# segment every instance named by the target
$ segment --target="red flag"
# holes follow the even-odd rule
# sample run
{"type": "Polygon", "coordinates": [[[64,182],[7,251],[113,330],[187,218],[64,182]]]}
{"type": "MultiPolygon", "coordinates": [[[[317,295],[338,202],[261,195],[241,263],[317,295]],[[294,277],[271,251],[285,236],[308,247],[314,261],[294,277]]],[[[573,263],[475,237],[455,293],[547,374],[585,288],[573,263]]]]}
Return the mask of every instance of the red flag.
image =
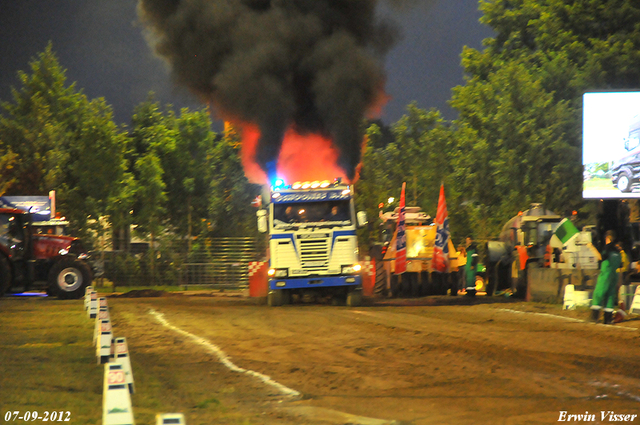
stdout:
{"type": "Polygon", "coordinates": [[[405,189],[406,183],[403,182],[399,207],[397,230],[396,237],[396,251],[395,270],[395,274],[401,274],[406,272],[406,236],[405,229],[406,231],[405,220],[405,189]]]}
{"type": "Polygon", "coordinates": [[[436,238],[433,251],[432,264],[432,270],[440,272],[444,272],[447,271],[449,260],[449,250],[448,243],[450,236],[448,217],[448,213],[445,198],[444,186],[442,183],[440,191],[436,217],[436,224],[437,228],[436,233],[436,238]]]}

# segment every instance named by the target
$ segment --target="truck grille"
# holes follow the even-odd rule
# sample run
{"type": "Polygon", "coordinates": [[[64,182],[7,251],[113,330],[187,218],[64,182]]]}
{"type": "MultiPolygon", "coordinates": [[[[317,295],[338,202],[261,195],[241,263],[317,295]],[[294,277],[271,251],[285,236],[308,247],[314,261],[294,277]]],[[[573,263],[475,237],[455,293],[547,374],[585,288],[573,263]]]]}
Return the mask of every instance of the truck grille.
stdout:
{"type": "Polygon", "coordinates": [[[328,239],[308,239],[306,240],[300,240],[300,252],[302,268],[307,271],[324,271],[328,270],[328,260],[329,258],[328,239]]]}

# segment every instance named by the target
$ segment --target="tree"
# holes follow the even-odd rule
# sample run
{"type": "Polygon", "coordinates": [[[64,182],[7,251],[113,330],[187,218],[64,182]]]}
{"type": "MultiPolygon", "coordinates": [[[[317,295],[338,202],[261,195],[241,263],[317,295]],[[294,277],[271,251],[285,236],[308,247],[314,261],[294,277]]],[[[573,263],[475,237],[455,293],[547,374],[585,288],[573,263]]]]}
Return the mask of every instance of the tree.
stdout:
{"type": "Polygon", "coordinates": [[[77,131],[70,140],[65,152],[68,162],[60,166],[61,183],[58,189],[60,203],[67,217],[76,224],[76,228],[86,230],[90,228],[99,233],[103,231],[100,220],[108,217],[110,221],[114,210],[111,203],[115,199],[127,197],[122,194],[128,190],[127,185],[128,178],[124,156],[127,148],[127,141],[125,135],[114,123],[112,110],[103,99],[96,99],[89,102],[78,117],[79,123],[77,131]]]}
{"type": "Polygon", "coordinates": [[[470,82],[464,87],[456,89],[452,105],[460,111],[460,120],[456,138],[460,153],[452,163],[462,192],[468,205],[478,213],[475,232],[478,238],[483,239],[497,234],[502,223],[532,202],[542,202],[549,208],[566,208],[568,202],[579,200],[581,179],[579,149],[567,143],[566,138],[570,131],[571,113],[566,101],[555,102],[551,94],[546,93],[521,64],[508,63],[480,83],[470,82]]]}
{"type": "MultiPolygon", "coordinates": [[[[11,186],[15,182],[15,178],[11,176],[14,163],[16,155],[10,150],[8,148],[5,152],[0,150],[0,196],[4,195],[5,193],[11,186]]],[[[2,149],[2,145],[0,140],[0,149],[2,149]]]]}
{"type": "Polygon", "coordinates": [[[461,238],[468,220],[463,213],[458,213],[459,194],[452,165],[457,154],[456,145],[451,128],[436,109],[427,111],[420,109],[414,104],[407,106],[407,114],[390,128],[394,140],[386,144],[379,141],[384,136],[377,124],[373,124],[367,131],[367,141],[360,178],[356,184],[357,202],[358,209],[366,209],[371,224],[368,229],[362,236],[363,241],[373,242],[379,238],[375,217],[379,215],[378,204],[385,204],[385,211],[396,207],[399,201],[402,182],[407,182],[406,195],[407,205],[417,205],[434,218],[436,214],[440,185],[444,184],[452,223],[451,227],[453,234],[459,234],[461,238]],[[387,200],[394,196],[395,202],[389,205],[387,200]]]}
{"type": "Polygon", "coordinates": [[[260,194],[260,186],[249,182],[244,174],[240,159],[240,142],[239,137],[236,133],[231,131],[218,139],[209,154],[210,180],[210,194],[209,203],[211,236],[257,236],[255,208],[251,206],[251,202],[260,194]]]}
{"type": "Polygon", "coordinates": [[[118,197],[119,192],[123,189],[122,182],[126,181],[124,159],[126,140],[118,127],[114,124],[112,110],[102,98],[89,101],[73,84],[67,85],[65,73],[50,45],[30,63],[31,73],[19,72],[18,77],[22,87],[12,90],[13,102],[2,102],[3,114],[0,118],[0,150],[7,148],[13,165],[9,173],[13,183],[6,192],[13,195],[47,195],[50,190],[56,190],[58,208],[70,219],[72,230],[84,237],[90,236],[89,229],[96,226],[100,219],[109,214],[109,200],[118,197]]]}
{"type": "Polygon", "coordinates": [[[181,110],[178,117],[171,115],[167,118],[171,121],[170,126],[176,130],[174,149],[164,150],[161,159],[164,171],[164,180],[166,184],[168,196],[167,205],[167,211],[170,224],[179,234],[187,236],[190,243],[192,236],[201,234],[207,230],[206,223],[209,217],[209,210],[208,193],[210,189],[209,154],[214,147],[215,139],[215,134],[211,129],[211,121],[208,111],[204,110],[192,112],[185,108],[181,110]]]}
{"type": "Polygon", "coordinates": [[[70,132],[70,125],[73,115],[72,111],[78,110],[86,99],[75,91],[74,85],[66,86],[65,70],[61,67],[50,45],[31,62],[30,66],[32,74],[21,71],[17,75],[22,86],[20,90],[12,88],[13,102],[1,102],[3,113],[0,119],[0,139],[5,146],[16,154],[12,174],[15,181],[8,193],[12,195],[45,195],[60,182],[59,167],[66,159],[65,148],[70,132]]]}
{"type": "Polygon", "coordinates": [[[640,82],[640,27],[636,24],[640,18],[640,9],[635,2],[628,0],[595,1],[591,0],[489,0],[479,2],[484,15],[480,20],[494,29],[496,36],[484,41],[486,47],[482,52],[466,47],[462,54],[462,64],[466,73],[466,84],[454,89],[451,105],[460,112],[459,120],[453,124],[461,151],[453,165],[468,207],[477,217],[475,232],[496,235],[502,222],[532,202],[544,202],[548,208],[558,210],[577,209],[583,205],[581,197],[582,172],[580,164],[581,128],[581,95],[587,89],[637,88],[640,82]]]}
{"type": "Polygon", "coordinates": [[[175,149],[176,131],[171,128],[156,102],[149,100],[136,107],[133,118],[133,128],[131,134],[131,144],[134,148],[129,154],[131,171],[136,181],[133,192],[134,202],[132,217],[137,226],[136,231],[142,236],[151,235],[152,249],[154,240],[161,232],[167,222],[165,215],[166,211],[167,194],[165,190],[167,186],[163,179],[164,175],[161,158],[165,152],[173,152],[175,149]]]}

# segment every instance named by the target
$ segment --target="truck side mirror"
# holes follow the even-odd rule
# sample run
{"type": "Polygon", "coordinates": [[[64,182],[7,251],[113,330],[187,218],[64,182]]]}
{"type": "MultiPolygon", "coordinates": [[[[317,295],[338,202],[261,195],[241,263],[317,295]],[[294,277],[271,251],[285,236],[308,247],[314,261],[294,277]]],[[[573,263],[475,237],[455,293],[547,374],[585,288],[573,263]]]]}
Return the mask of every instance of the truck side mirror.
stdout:
{"type": "Polygon", "coordinates": [[[260,233],[265,233],[268,231],[267,218],[267,214],[266,210],[262,209],[256,212],[257,218],[257,228],[260,233]]]}
{"type": "Polygon", "coordinates": [[[359,228],[364,227],[368,222],[367,218],[366,213],[365,211],[360,211],[358,212],[357,213],[357,224],[359,228]]]}

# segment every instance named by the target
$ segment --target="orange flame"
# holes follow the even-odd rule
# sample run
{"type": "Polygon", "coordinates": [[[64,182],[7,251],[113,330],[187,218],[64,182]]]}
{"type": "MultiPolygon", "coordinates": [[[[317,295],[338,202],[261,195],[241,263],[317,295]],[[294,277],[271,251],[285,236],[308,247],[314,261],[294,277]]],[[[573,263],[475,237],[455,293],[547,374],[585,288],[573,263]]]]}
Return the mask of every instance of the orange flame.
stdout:
{"type": "MultiPolygon", "coordinates": [[[[285,133],[277,164],[278,177],[283,178],[288,184],[297,181],[333,180],[338,177],[347,183],[346,173],[337,164],[339,153],[330,139],[318,134],[301,134],[290,127],[285,133]]],[[[250,182],[260,184],[269,184],[266,173],[258,165],[254,159],[258,142],[260,138],[260,132],[256,125],[244,124],[241,131],[242,135],[242,162],[246,175],[250,182]]]]}
{"type": "MultiPolygon", "coordinates": [[[[346,173],[338,164],[339,152],[331,139],[320,134],[314,133],[301,134],[291,125],[285,133],[276,168],[278,177],[283,178],[288,184],[298,181],[333,180],[340,177],[344,182],[352,184],[358,180],[362,162],[356,168],[355,177],[352,181],[346,177],[346,173]]],[[[224,115],[238,128],[242,139],[241,160],[246,176],[251,183],[262,184],[270,184],[266,173],[255,161],[256,152],[261,135],[260,129],[257,125],[224,115]]],[[[381,87],[368,111],[367,116],[371,118],[379,115],[390,98],[381,87]]],[[[362,139],[362,151],[363,155],[366,145],[366,138],[362,139]]]]}

